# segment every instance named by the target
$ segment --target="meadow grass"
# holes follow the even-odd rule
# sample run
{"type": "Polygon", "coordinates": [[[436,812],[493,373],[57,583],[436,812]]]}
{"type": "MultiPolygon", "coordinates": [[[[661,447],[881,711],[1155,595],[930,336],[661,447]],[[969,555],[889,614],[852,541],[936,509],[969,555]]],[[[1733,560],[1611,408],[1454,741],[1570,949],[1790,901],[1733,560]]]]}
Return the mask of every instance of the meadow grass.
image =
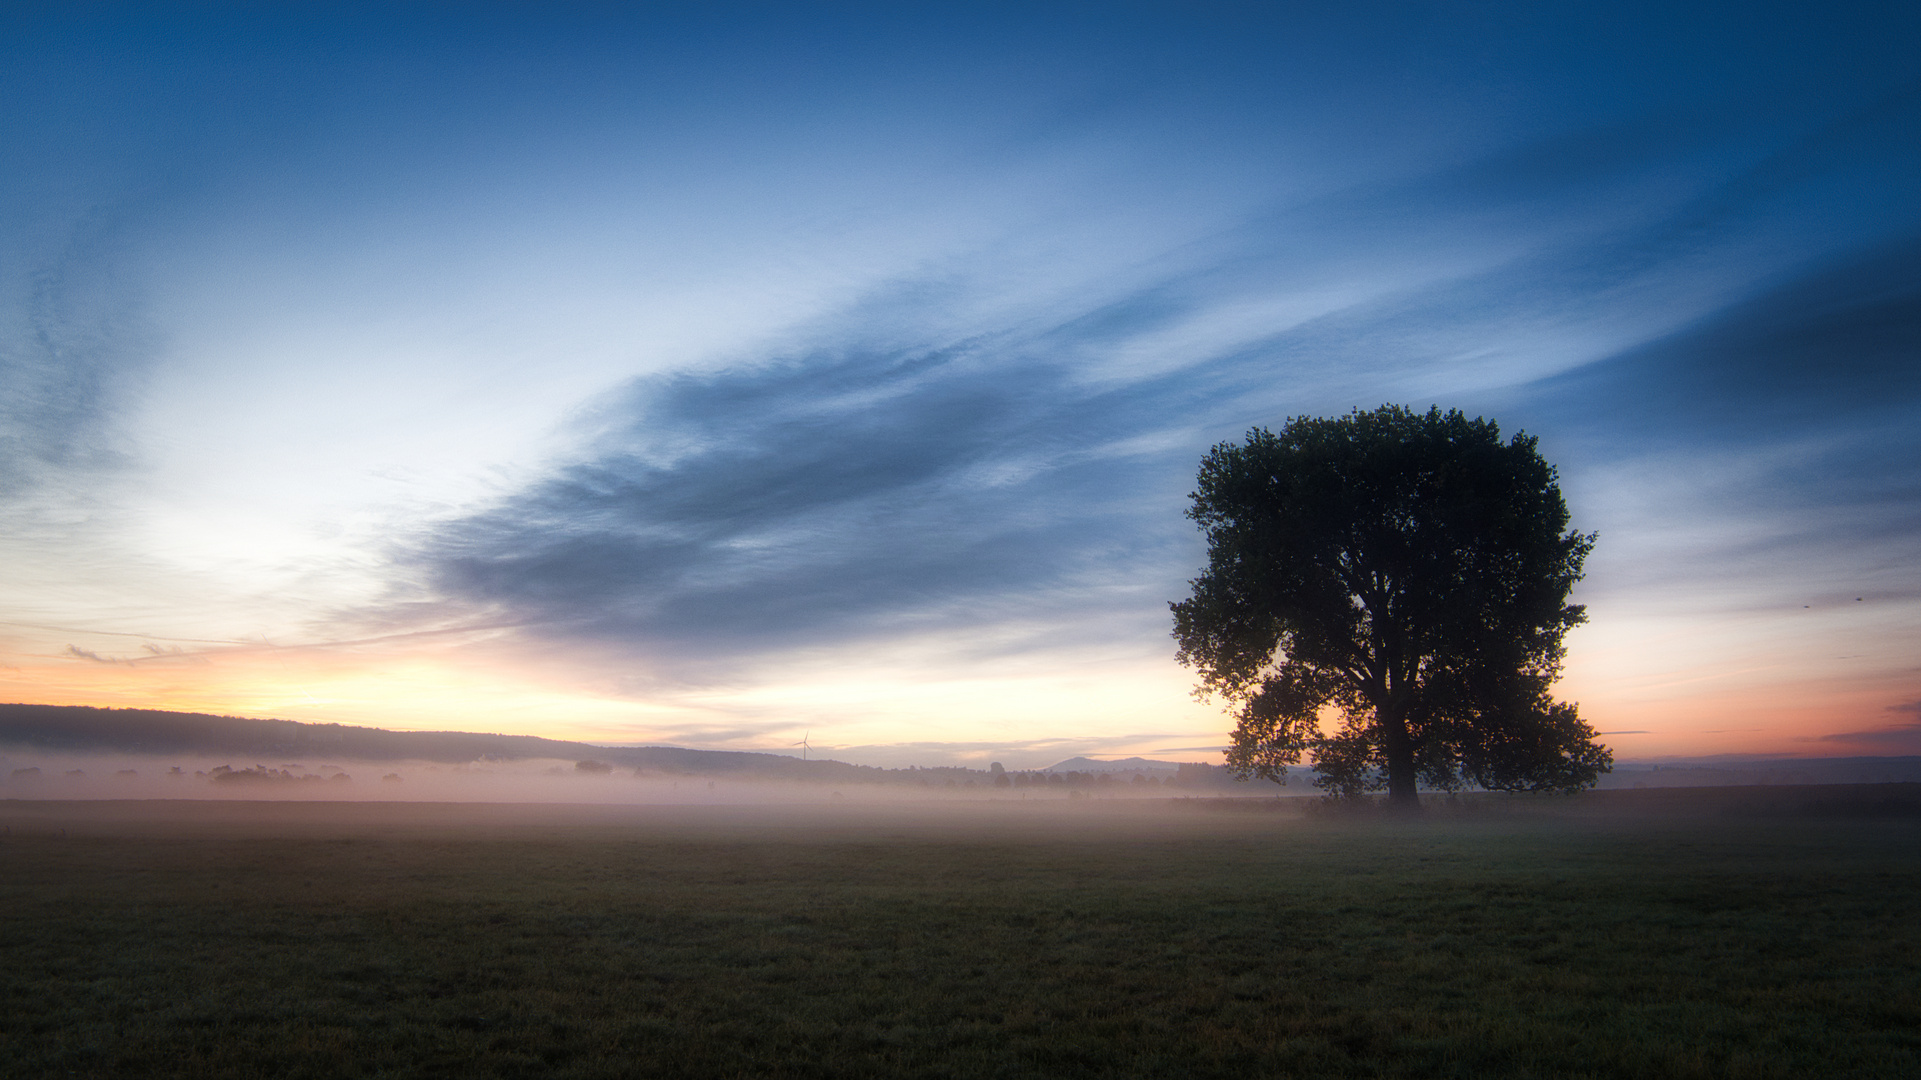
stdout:
{"type": "Polygon", "coordinates": [[[1921,1076],[1921,824],[1914,819],[1586,814],[1555,808],[1408,823],[1242,812],[1178,803],[699,809],[0,802],[0,1072],[8,1076],[959,1077],[1413,1076],[1426,1077],[1921,1076]]]}

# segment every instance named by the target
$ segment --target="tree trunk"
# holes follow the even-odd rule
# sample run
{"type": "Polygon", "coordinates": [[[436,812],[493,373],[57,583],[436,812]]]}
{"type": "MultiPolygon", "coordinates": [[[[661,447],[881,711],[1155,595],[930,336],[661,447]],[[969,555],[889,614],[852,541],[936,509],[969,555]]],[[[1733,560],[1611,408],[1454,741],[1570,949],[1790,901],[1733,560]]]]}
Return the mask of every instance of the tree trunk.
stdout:
{"type": "Polygon", "coordinates": [[[1377,719],[1382,728],[1384,750],[1387,761],[1389,807],[1403,814],[1419,814],[1420,808],[1412,740],[1406,728],[1404,706],[1398,703],[1377,709],[1377,719]]]}

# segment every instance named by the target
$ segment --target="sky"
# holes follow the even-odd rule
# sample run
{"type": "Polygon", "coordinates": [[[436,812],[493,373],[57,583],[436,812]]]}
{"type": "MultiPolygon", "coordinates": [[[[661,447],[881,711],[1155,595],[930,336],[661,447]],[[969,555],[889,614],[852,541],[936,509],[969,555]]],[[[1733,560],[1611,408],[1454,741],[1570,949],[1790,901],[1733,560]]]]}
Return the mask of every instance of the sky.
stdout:
{"type": "Polygon", "coordinates": [[[867,764],[1045,765],[1076,754],[1217,761],[1232,721],[1174,660],[1169,611],[1206,559],[1185,507],[1200,457],[1254,427],[1392,403],[1459,409],[1539,437],[1580,529],[1597,533],[1560,688],[1624,761],[1710,755],[1921,754],[1921,75],[1921,10],[1908,3],[971,4],[8,5],[0,31],[0,701],[166,708],[391,727],[811,753],[867,764]]]}

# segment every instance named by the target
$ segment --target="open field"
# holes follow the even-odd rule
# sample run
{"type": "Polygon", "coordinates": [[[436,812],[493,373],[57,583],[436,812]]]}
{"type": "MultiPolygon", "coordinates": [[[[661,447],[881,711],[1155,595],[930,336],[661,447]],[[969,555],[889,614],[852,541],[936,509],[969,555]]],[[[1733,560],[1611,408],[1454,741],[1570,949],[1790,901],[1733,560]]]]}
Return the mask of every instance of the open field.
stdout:
{"type": "Polygon", "coordinates": [[[1014,802],[925,806],[590,807],[356,803],[0,802],[0,1072],[7,1076],[1488,1076],[1921,1076],[1921,818],[1914,784],[1852,788],[1594,793],[1572,801],[1486,800],[1412,824],[1303,815],[1301,802],[1014,802]]]}

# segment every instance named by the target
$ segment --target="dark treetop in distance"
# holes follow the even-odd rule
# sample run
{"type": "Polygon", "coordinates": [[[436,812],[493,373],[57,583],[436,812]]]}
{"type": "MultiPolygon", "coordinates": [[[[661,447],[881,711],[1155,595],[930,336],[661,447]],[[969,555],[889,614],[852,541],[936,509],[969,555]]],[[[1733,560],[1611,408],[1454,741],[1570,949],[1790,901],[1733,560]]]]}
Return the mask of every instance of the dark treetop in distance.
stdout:
{"type": "Polygon", "coordinates": [[[1220,694],[1239,707],[1228,764],[1243,776],[1284,780],[1287,767],[1312,749],[1319,787],[1348,797],[1385,787],[1396,806],[1418,807],[1417,783],[1453,790],[1467,783],[1498,790],[1579,790],[1611,768],[1612,756],[1572,705],[1550,697],[1564,657],[1563,635],[1586,619],[1583,607],[1566,603],[1595,537],[1568,530],[1569,515],[1551,467],[1525,433],[1503,443],[1493,421],[1387,406],[1336,418],[1295,418],[1278,433],[1253,428],[1243,445],[1220,443],[1203,461],[1189,514],[1208,536],[1209,566],[1192,584],[1192,597],[1173,605],[1179,659],[1200,673],[1199,695],[1220,694]],[[1317,724],[1324,708],[1340,717],[1339,732],[1323,738],[1317,724]]]}

